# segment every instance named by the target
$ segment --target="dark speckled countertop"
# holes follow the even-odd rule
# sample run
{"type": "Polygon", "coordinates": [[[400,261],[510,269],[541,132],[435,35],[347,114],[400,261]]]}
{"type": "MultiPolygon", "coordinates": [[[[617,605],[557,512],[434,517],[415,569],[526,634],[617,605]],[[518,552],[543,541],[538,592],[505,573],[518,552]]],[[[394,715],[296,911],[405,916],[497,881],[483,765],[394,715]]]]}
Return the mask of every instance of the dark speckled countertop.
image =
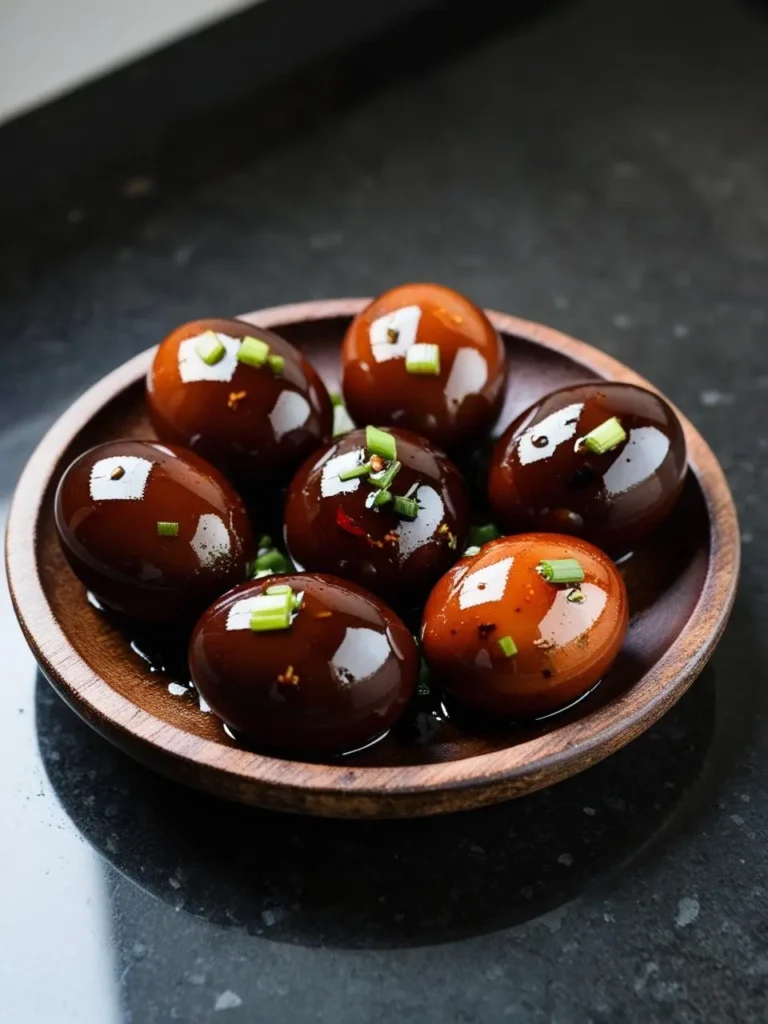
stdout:
{"type": "Polygon", "coordinates": [[[377,1022],[610,1024],[764,1022],[768,1017],[768,722],[766,714],[768,427],[768,18],[759,6],[732,0],[586,0],[555,6],[522,25],[501,28],[419,71],[365,92],[288,140],[179,184],[161,168],[132,168],[112,198],[50,204],[46,229],[0,236],[0,487],[4,507],[24,461],[55,415],[92,381],[184,320],[303,299],[374,293],[403,280],[432,278],[466,291],[481,303],[559,327],[625,360],[664,390],[704,432],[726,469],[741,515],[746,565],[733,621],[711,665],[682,702],[650,732],[610,760],[552,790],[503,806],[443,820],[366,825],[293,819],[218,804],[150,776],[87,729],[40,679],[3,594],[0,798],[0,1018],[10,1024],[164,1024],[168,1021],[363,1024],[377,1022]]]}

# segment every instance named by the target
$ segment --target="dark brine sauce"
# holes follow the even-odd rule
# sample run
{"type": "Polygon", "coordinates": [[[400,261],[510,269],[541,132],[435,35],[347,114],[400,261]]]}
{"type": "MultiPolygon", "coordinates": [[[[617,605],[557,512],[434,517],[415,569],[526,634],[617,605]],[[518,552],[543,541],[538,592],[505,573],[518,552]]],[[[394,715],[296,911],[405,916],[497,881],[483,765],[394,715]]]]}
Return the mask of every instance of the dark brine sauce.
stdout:
{"type": "MultiPolygon", "coordinates": [[[[577,700],[553,712],[525,721],[517,721],[511,718],[490,718],[463,708],[447,695],[441,694],[428,672],[423,671],[418,688],[400,718],[384,733],[370,743],[334,756],[302,755],[301,760],[319,763],[342,763],[361,767],[382,765],[415,764],[430,761],[441,751],[460,747],[469,756],[527,741],[597,708],[619,691],[610,674],[577,700]],[[469,743],[474,743],[476,749],[468,750],[469,743]]],[[[89,602],[117,628],[125,638],[128,656],[140,658],[152,677],[146,685],[162,685],[172,699],[184,702],[193,712],[213,721],[222,741],[260,753],[273,754],[272,750],[257,744],[219,722],[192,682],[188,662],[189,631],[180,629],[157,631],[143,628],[139,623],[120,620],[102,607],[90,594],[89,602]]],[[[275,576],[271,582],[278,582],[282,578],[275,576]]]]}

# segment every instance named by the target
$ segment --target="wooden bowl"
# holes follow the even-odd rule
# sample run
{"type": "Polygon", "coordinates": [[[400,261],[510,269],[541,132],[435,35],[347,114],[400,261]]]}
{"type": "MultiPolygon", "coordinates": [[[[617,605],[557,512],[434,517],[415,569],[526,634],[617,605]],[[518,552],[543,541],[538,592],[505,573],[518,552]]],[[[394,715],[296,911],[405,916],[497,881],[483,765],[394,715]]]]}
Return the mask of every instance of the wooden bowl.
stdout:
{"type": "MultiPolygon", "coordinates": [[[[719,463],[696,429],[682,416],[691,468],[680,505],[660,530],[622,564],[633,614],[624,648],[605,680],[577,707],[526,727],[482,727],[451,719],[426,739],[394,733],[368,750],[330,764],[303,763],[270,757],[235,746],[212,715],[201,712],[192,694],[176,697],[131,649],[128,638],[88,604],[82,586],[67,567],[58,545],[53,516],[53,497],[60,474],[73,458],[96,443],[125,436],[152,437],[144,406],[144,380],[154,349],[129,360],[86,392],[52,427],[27,464],[14,496],[7,528],[7,569],[13,604],[29,644],[53,688],[97,731],[146,765],[179,781],[232,800],[294,812],[351,818],[402,817],[444,813],[505,800],[555,783],[610,755],[650,726],[679,699],[702,670],[720,638],[733,603],[739,568],[740,541],[734,504],[719,463]]],[[[551,329],[502,314],[489,313],[507,343],[511,381],[500,427],[544,394],[568,383],[599,378],[652,386],[613,358],[551,329]]],[[[277,331],[305,351],[331,387],[337,388],[339,345],[348,322],[368,300],[347,299],[279,307],[249,314],[245,319],[277,331]]]]}

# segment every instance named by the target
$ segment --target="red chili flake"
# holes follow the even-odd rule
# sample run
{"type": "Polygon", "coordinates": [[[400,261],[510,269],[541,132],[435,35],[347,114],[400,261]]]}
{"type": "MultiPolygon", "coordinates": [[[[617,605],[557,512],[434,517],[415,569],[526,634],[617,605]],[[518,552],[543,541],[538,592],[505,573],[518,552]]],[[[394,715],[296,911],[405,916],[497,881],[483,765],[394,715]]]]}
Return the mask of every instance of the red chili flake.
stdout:
{"type": "Polygon", "coordinates": [[[383,541],[396,545],[399,541],[399,534],[395,532],[390,531],[384,536],[383,541]]]}
{"type": "Polygon", "coordinates": [[[238,392],[230,392],[228,398],[228,407],[232,410],[236,410],[238,404],[242,399],[246,397],[247,393],[246,391],[240,391],[238,392]]]}
{"type": "Polygon", "coordinates": [[[393,327],[389,327],[387,330],[387,336],[389,343],[393,344],[397,342],[399,337],[399,331],[393,327]]]}
{"type": "Polygon", "coordinates": [[[117,466],[112,472],[110,476],[111,480],[117,480],[121,478],[125,475],[125,469],[121,466],[117,466]]]}
{"type": "Polygon", "coordinates": [[[385,466],[385,461],[380,455],[374,454],[371,458],[370,462],[372,471],[376,472],[380,472],[384,470],[385,466]]]}
{"type": "Polygon", "coordinates": [[[479,635],[484,638],[488,636],[492,632],[496,629],[496,625],[492,623],[485,623],[478,625],[477,630],[479,635]]]}
{"type": "Polygon", "coordinates": [[[552,670],[548,668],[544,668],[541,673],[542,677],[546,679],[551,678],[553,674],[552,670]]]}
{"type": "Polygon", "coordinates": [[[328,610],[323,610],[316,613],[315,618],[319,619],[323,619],[331,617],[332,613],[328,610]]]}
{"type": "Polygon", "coordinates": [[[353,536],[362,537],[366,536],[366,531],[360,526],[349,516],[346,513],[341,506],[337,507],[336,520],[337,525],[353,536]]]}

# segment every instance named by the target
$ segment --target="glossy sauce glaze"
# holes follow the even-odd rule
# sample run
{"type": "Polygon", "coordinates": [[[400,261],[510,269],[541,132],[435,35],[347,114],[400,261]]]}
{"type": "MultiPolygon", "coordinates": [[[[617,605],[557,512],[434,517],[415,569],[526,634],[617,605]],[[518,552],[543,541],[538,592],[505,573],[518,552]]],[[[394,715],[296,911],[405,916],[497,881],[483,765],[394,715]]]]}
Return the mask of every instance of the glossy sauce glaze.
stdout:
{"type": "Polygon", "coordinates": [[[687,467],[685,439],[680,422],[671,407],[657,394],[629,384],[598,382],[564,388],[549,395],[524,412],[507,429],[494,448],[488,480],[488,496],[494,514],[504,531],[548,530],[579,535],[612,552],[620,551],[651,533],[674,507],[682,490],[687,467]],[[617,447],[599,455],[584,449],[579,440],[610,418],[618,418],[628,438],[617,447]]]}
{"type": "Polygon", "coordinates": [[[214,598],[245,579],[247,563],[255,554],[251,530],[243,503],[231,485],[216,469],[189,451],[150,441],[125,440],[106,443],[83,454],[68,467],[59,484],[55,500],[55,520],[63,551],[74,572],[103,605],[121,614],[151,623],[192,622],[214,598]],[[157,524],[177,523],[177,536],[161,536],[157,524]]]}
{"type": "Polygon", "coordinates": [[[614,563],[594,546],[576,538],[553,534],[532,534],[503,538],[485,545],[476,556],[462,559],[434,588],[425,607],[422,629],[423,654],[438,683],[466,707],[486,714],[524,718],[542,715],[568,705],[590,690],[605,674],[621,648],[628,624],[628,606],[625,585],[614,563]],[[584,581],[577,585],[548,583],[536,569],[542,559],[577,558],[584,571],[584,581]],[[508,657],[499,643],[510,637],[518,652],[508,657]]]}
{"type": "Polygon", "coordinates": [[[147,401],[153,425],[160,439],[187,446],[210,461],[249,493],[272,483],[285,483],[297,466],[315,449],[330,440],[333,415],[329,394],[312,365],[291,345],[273,333],[237,320],[207,319],[183,324],[162,341],[147,376],[147,401]],[[245,336],[267,342],[270,354],[284,358],[283,368],[276,373],[267,365],[256,367],[237,360],[237,352],[245,336]],[[225,349],[224,355],[211,366],[198,355],[198,342],[212,331],[225,349]]]}
{"type": "Polygon", "coordinates": [[[471,449],[488,434],[500,411],[506,372],[505,350],[497,332],[483,312],[460,293],[435,284],[408,284],[390,290],[375,300],[355,318],[348,329],[342,347],[344,398],[353,420],[359,424],[370,422],[407,428],[427,438],[449,452],[471,449]],[[412,374],[406,370],[406,352],[415,343],[436,344],[440,351],[440,375],[412,374]]]}
{"type": "Polygon", "coordinates": [[[250,582],[223,596],[202,616],[193,633],[188,653],[192,679],[204,700],[238,737],[245,737],[262,747],[298,757],[334,756],[360,748],[382,736],[405,710],[415,691],[419,661],[415,639],[393,611],[374,596],[338,578],[311,574],[293,574],[250,582]],[[289,628],[254,633],[248,624],[254,599],[276,584],[290,586],[294,594],[303,596],[289,628]]]}
{"type": "Polygon", "coordinates": [[[391,503],[378,508],[366,507],[374,490],[365,477],[342,481],[339,474],[367,460],[365,429],[354,430],[306,462],[289,486],[285,508],[285,539],[290,556],[298,566],[309,571],[331,573],[351,580],[385,598],[397,607],[411,607],[423,600],[434,582],[455,562],[466,545],[469,511],[466,490],[461,475],[444,454],[427,441],[407,431],[392,428],[389,432],[396,438],[397,458],[403,466],[390,487],[393,494],[414,498],[421,507],[413,520],[396,514],[391,503]]]}

